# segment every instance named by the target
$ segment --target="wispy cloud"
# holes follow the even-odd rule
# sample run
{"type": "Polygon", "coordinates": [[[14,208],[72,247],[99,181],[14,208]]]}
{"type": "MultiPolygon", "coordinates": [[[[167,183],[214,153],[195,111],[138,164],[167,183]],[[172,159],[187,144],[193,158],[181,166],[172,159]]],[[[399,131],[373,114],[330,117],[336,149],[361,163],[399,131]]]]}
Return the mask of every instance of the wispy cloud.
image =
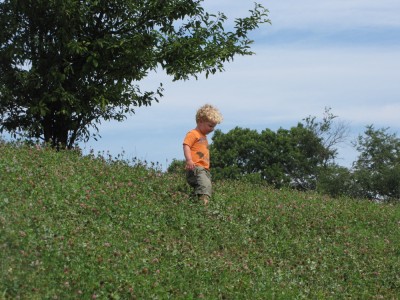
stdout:
{"type": "Polygon", "coordinates": [[[338,30],[347,28],[364,27],[400,27],[400,21],[397,14],[400,10],[400,5],[399,1],[393,0],[382,0],[378,1],[362,0],[332,0],[328,1],[308,0],[288,0],[284,1],[275,0],[271,1],[261,1],[265,6],[269,8],[271,18],[274,24],[280,28],[287,28],[291,29],[298,28],[311,28],[314,30],[325,30],[331,28],[338,30]]]}

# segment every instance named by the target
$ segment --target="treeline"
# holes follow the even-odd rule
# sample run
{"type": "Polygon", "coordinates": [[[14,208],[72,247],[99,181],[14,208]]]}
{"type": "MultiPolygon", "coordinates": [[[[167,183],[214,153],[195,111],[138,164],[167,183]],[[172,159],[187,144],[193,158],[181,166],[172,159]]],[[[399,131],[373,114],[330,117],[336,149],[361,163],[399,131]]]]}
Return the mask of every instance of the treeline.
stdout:
{"type": "MultiPolygon", "coordinates": [[[[349,169],[337,164],[338,152],[337,147],[348,139],[348,125],[338,121],[336,116],[330,113],[330,109],[326,109],[323,119],[318,121],[316,117],[308,117],[294,127],[287,129],[280,128],[276,131],[267,129],[260,131],[237,127],[224,134],[220,129],[215,131],[210,148],[213,180],[226,179],[246,180],[251,182],[271,185],[277,188],[288,187],[300,190],[314,190],[334,197],[347,196],[357,198],[378,199],[382,201],[398,201],[400,197],[400,139],[394,134],[389,133],[389,128],[375,129],[373,125],[366,126],[365,132],[359,135],[353,145],[358,152],[358,156],[349,169]]],[[[175,161],[170,167],[169,171],[175,170],[179,162],[175,161]]]]}

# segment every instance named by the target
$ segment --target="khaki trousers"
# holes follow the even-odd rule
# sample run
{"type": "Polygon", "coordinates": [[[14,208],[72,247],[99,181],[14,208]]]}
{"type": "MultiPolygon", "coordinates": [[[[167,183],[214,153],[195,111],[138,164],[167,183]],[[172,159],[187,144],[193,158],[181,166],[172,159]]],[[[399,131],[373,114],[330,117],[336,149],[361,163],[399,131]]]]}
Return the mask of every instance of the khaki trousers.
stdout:
{"type": "Polygon", "coordinates": [[[208,195],[210,198],[212,194],[212,189],[211,176],[210,171],[202,167],[197,166],[192,170],[188,170],[186,174],[186,177],[188,184],[194,188],[194,193],[197,195],[208,195]]]}

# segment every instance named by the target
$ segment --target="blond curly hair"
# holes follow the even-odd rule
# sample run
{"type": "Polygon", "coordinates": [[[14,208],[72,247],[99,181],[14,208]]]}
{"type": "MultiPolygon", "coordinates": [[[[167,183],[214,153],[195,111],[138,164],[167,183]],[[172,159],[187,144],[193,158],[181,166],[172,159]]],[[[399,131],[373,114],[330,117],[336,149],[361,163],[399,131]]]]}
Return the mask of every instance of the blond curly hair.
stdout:
{"type": "Polygon", "coordinates": [[[212,122],[216,124],[220,124],[222,122],[223,118],[221,114],[217,108],[209,104],[205,104],[197,110],[196,117],[196,121],[197,123],[203,121],[208,122],[206,121],[212,122]]]}

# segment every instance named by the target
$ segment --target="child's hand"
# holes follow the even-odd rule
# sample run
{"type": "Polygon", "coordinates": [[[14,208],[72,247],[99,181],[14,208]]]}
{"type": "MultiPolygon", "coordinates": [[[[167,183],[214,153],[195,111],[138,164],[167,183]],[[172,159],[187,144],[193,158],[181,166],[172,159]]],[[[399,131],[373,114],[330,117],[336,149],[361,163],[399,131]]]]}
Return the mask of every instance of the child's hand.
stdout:
{"type": "Polygon", "coordinates": [[[188,161],[187,160],[185,169],[188,170],[193,170],[195,167],[195,163],[194,165],[193,161],[188,161]]]}

